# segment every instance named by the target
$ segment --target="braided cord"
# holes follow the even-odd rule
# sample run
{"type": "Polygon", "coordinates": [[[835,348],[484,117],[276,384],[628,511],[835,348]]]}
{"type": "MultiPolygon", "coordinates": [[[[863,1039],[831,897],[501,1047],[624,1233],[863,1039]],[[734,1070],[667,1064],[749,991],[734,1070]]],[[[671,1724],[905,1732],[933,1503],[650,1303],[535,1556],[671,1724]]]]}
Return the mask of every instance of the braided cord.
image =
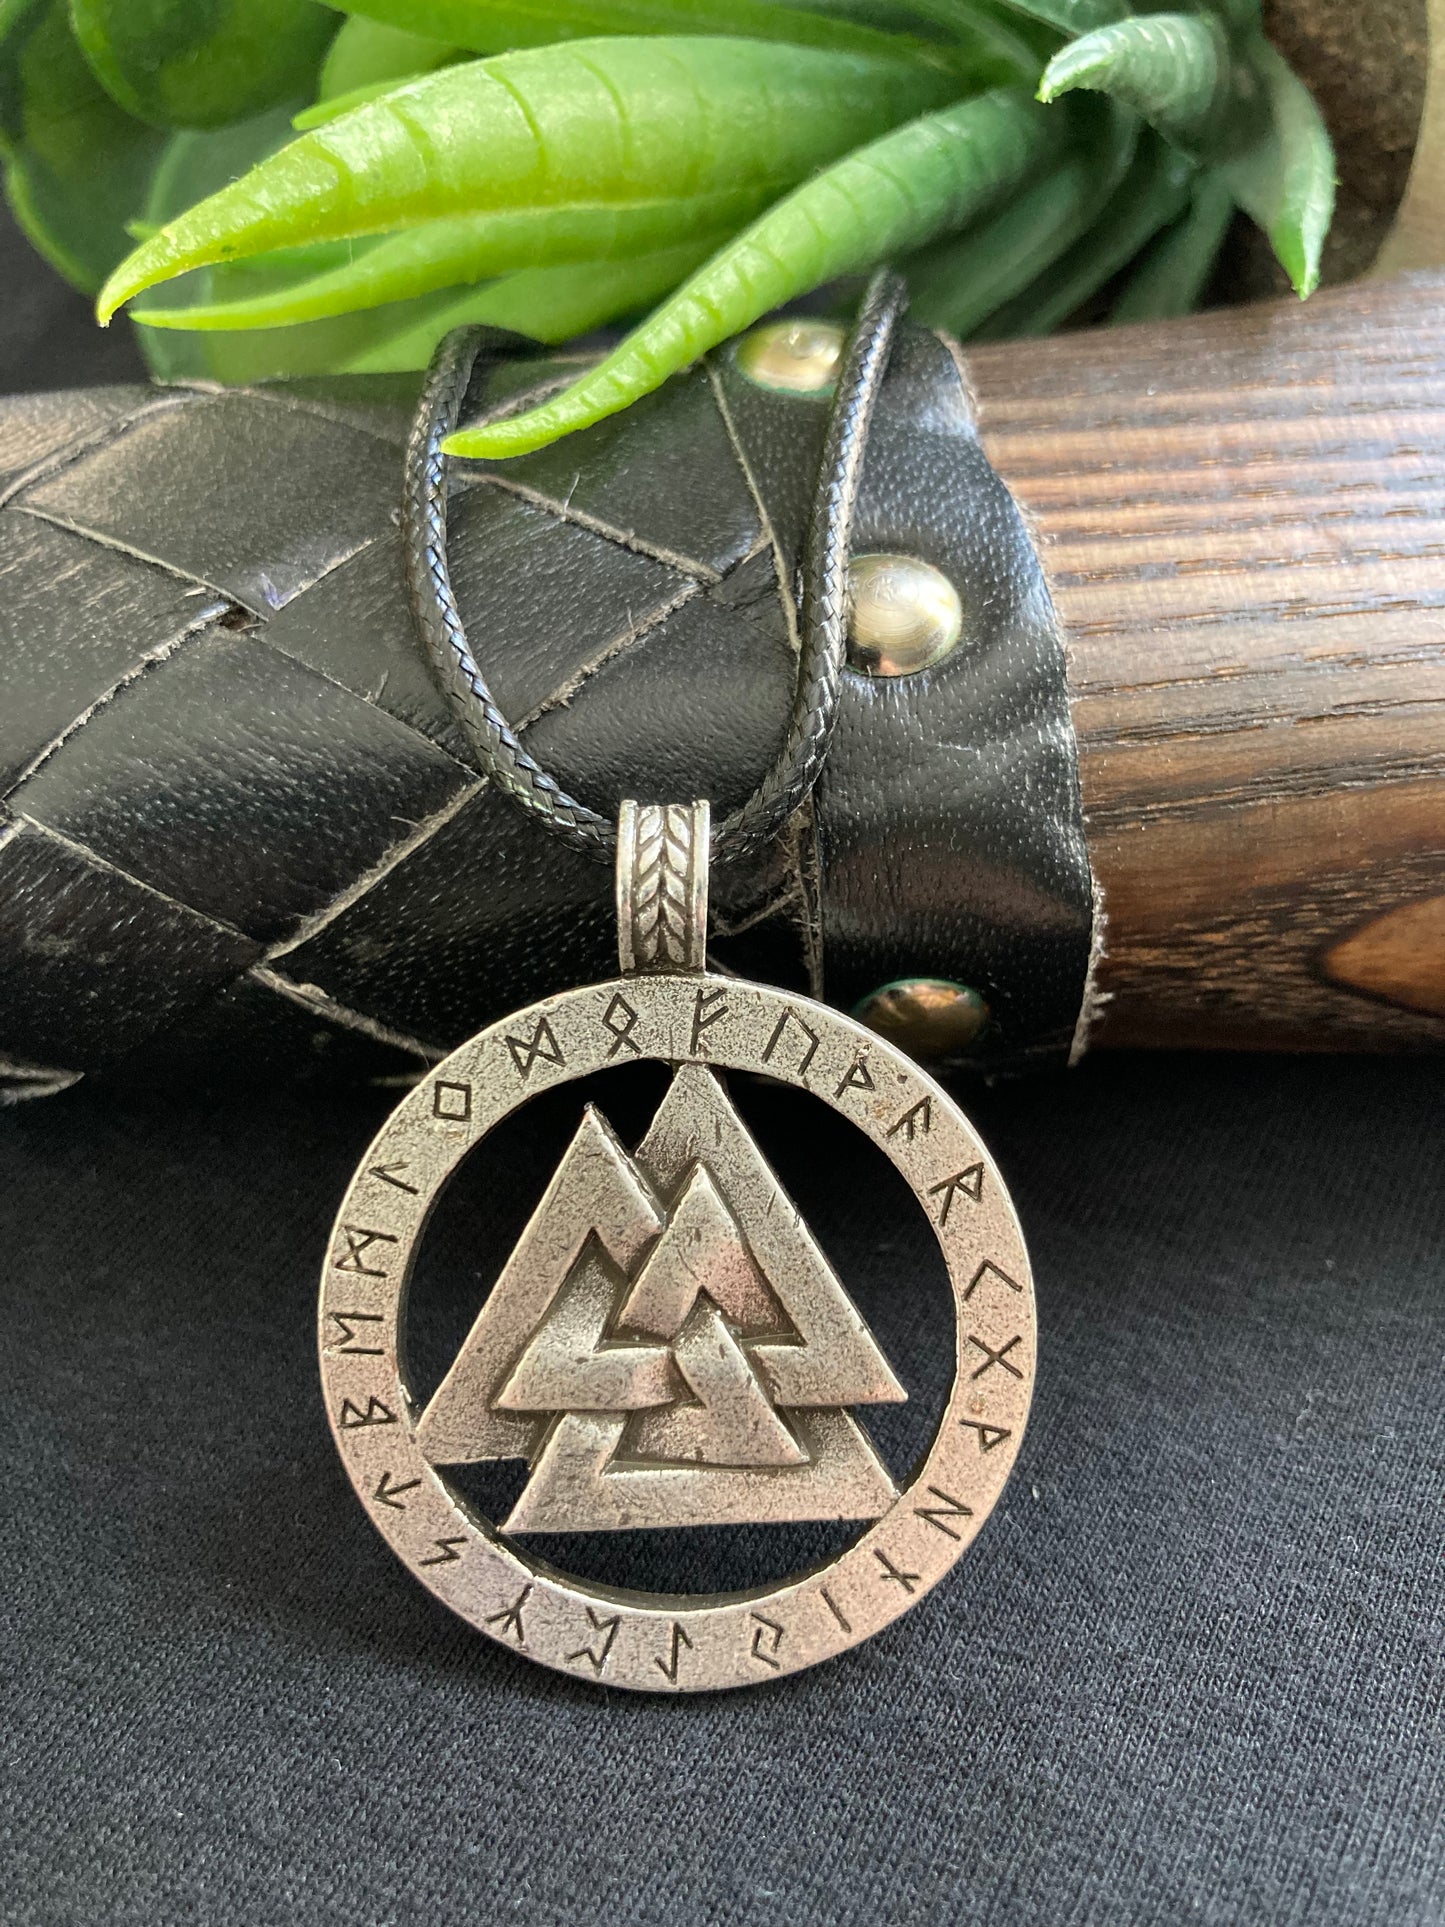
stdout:
{"type": "MultiPolygon", "coordinates": [[[[883,268],[871,280],[844,352],[826,433],[819,485],[811,511],[803,568],[799,673],[787,737],[772,767],[747,802],[713,828],[712,855],[718,861],[752,852],[768,842],[807,799],[822,769],[837,717],[840,682],[845,661],[850,537],[870,422],[907,295],[902,278],[883,268]]],[[[429,369],[407,448],[402,522],[407,580],[414,618],[439,682],[483,770],[502,792],[575,847],[604,861],[616,856],[617,824],[572,797],[530,755],[498,707],[471,650],[452,586],[447,553],[446,459],[440,445],[454,430],[477,358],[517,352],[518,338],[492,329],[456,329],[440,343],[429,369]]]]}
{"type": "Polygon", "coordinates": [[[454,429],[478,354],[516,352],[518,338],[490,330],[464,326],[446,335],[433,356],[407,446],[402,517],[406,574],[414,618],[441,687],[470,742],[483,771],[511,800],[536,813],[556,832],[593,855],[609,858],[615,853],[616,826],[572,797],[531,757],[497,705],[472,652],[454,592],[448,563],[446,461],[440,445],[454,429]]]}

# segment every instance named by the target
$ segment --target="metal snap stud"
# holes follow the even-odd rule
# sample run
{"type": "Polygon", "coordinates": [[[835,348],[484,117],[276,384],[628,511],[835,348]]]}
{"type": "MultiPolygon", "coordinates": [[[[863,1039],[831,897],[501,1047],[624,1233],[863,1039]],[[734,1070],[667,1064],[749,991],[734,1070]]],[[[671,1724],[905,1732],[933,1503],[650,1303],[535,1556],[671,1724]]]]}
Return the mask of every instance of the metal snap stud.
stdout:
{"type": "Polygon", "coordinates": [[[855,557],[850,567],[848,665],[861,674],[878,677],[908,676],[935,665],[956,647],[963,633],[963,608],[956,588],[940,570],[916,557],[878,552],[855,557]]]}
{"type": "Polygon", "coordinates": [[[736,365],[749,380],[764,388],[798,394],[819,395],[832,388],[845,342],[845,331],[840,325],[800,316],[765,324],[751,331],[737,344],[736,365]]]}
{"type": "Polygon", "coordinates": [[[955,981],[931,978],[914,978],[889,982],[862,999],[852,1015],[880,1035],[918,1059],[936,1059],[961,1053],[977,1042],[990,1021],[989,1005],[977,991],[955,981]]]}

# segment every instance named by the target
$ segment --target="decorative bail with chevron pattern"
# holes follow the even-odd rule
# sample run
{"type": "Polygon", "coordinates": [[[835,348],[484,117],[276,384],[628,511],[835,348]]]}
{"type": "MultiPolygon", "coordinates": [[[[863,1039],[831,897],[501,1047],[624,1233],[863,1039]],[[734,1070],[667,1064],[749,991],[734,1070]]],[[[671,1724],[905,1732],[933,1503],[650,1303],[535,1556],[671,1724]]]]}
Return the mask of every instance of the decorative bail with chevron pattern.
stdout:
{"type": "Polygon", "coordinates": [[[619,806],[616,881],[620,967],[624,975],[704,971],[706,955],[710,805],[705,799],[689,804],[643,805],[628,799],[619,806]]]}

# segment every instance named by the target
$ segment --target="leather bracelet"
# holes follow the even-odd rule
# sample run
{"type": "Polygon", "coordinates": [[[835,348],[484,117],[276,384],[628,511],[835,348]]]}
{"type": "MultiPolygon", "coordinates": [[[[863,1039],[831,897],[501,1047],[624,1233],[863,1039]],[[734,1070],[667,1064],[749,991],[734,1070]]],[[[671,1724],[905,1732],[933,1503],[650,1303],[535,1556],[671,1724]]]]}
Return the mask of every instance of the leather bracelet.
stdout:
{"type": "MultiPolygon", "coordinates": [[[[415,1069],[517,1002],[599,974],[614,948],[610,883],[598,865],[536,844],[484,783],[414,651],[394,512],[408,392],[381,380],[229,392],[111,390],[2,405],[0,446],[19,450],[0,519],[17,631],[0,740],[5,817],[0,829],[0,1041],[18,1090],[45,1091],[97,1070],[144,1078],[222,1067],[263,1079],[332,1066],[377,1076],[415,1069]]],[[[963,608],[959,640],[927,669],[887,675],[859,637],[824,778],[785,842],[715,876],[715,960],[923,1035],[930,1021],[947,1057],[996,1070],[1067,1052],[1085,996],[1093,912],[1062,648],[1029,533],[978,445],[959,362],[946,341],[902,328],[876,412],[854,530],[854,558],[898,556],[951,584],[963,608]]],[[[469,474],[452,509],[452,552],[460,602],[486,651],[494,688],[531,748],[574,791],[609,805],[644,781],[655,795],[707,793],[736,809],[774,757],[796,674],[795,579],[827,414],[826,329],[784,326],[734,344],[627,414],[533,456],[469,474]]],[[[498,369],[482,404],[507,409],[558,378],[553,359],[498,369]]]]}

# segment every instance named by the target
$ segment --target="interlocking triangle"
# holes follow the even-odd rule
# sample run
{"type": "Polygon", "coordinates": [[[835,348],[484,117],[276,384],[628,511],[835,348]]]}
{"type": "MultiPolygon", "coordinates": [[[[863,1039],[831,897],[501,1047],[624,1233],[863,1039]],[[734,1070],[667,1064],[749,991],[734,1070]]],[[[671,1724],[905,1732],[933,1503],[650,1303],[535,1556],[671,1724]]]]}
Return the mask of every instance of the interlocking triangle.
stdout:
{"type": "Polygon", "coordinates": [[[532,1474],[506,1526],[511,1531],[571,1531],[880,1515],[897,1495],[892,1479],[847,1406],[904,1400],[907,1395],[713,1073],[704,1065],[681,1066],[635,1155],[629,1156],[599,1113],[590,1108],[470,1332],[418,1424],[418,1443],[436,1465],[524,1455],[532,1474]]]}

